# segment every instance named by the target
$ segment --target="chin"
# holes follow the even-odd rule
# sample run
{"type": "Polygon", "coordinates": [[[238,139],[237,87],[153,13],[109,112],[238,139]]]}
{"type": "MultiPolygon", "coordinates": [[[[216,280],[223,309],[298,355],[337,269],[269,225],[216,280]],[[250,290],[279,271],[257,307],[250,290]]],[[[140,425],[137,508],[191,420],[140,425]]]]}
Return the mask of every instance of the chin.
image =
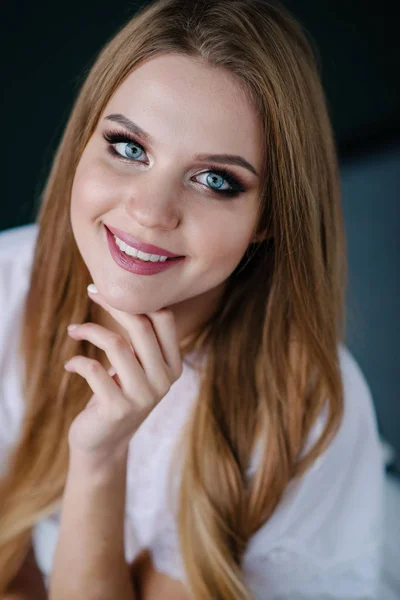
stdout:
{"type": "Polygon", "coordinates": [[[97,285],[98,289],[108,304],[115,309],[131,314],[142,314],[155,312],[163,308],[163,305],[156,301],[151,301],[147,298],[145,298],[145,294],[136,293],[131,291],[125,292],[119,288],[114,288],[114,293],[108,293],[101,285],[97,285]]]}

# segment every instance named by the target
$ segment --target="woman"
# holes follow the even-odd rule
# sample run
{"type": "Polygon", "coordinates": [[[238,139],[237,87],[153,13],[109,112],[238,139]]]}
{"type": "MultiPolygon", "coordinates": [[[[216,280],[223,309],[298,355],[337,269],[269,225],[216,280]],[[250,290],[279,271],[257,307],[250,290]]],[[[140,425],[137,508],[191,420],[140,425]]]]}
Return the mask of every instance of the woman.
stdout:
{"type": "Polygon", "coordinates": [[[57,151],[35,225],[1,234],[1,263],[4,324],[2,364],[7,377],[0,401],[8,420],[2,440],[4,469],[0,491],[0,592],[34,598],[17,589],[25,568],[36,558],[51,600],[88,599],[272,599],[375,598],[379,571],[379,540],[383,471],[373,403],[364,376],[344,344],[345,251],[337,160],[324,97],[312,51],[303,30],[281,6],[259,0],[212,1],[160,0],[138,12],[103,49],[83,84],[57,151]],[[18,368],[24,369],[23,389],[16,391],[18,368]]]}

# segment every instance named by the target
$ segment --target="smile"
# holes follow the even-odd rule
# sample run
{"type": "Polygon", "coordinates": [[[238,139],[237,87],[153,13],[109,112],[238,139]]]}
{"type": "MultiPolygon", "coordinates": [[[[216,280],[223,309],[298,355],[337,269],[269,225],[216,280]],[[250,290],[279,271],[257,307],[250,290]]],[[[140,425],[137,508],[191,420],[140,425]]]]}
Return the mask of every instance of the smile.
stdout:
{"type": "Polygon", "coordinates": [[[186,260],[185,256],[179,257],[165,257],[157,255],[143,253],[132,248],[126,245],[125,251],[120,246],[121,242],[106,226],[105,229],[110,253],[115,263],[124,270],[140,275],[151,275],[156,274],[178,265],[186,260]]]}
{"type": "Polygon", "coordinates": [[[162,255],[152,254],[145,253],[130,246],[124,242],[114,235],[114,240],[116,244],[120,249],[120,250],[128,255],[139,259],[145,262],[163,262],[167,260],[167,257],[162,255]]]}

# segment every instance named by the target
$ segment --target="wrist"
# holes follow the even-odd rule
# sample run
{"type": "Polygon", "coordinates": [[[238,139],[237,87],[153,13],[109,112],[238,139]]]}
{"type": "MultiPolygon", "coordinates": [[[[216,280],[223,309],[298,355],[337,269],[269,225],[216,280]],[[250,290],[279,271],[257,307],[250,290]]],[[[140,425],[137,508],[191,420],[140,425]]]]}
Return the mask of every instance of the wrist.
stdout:
{"type": "Polygon", "coordinates": [[[69,471],[78,476],[81,475],[86,479],[90,477],[102,479],[114,478],[120,473],[125,474],[127,465],[129,449],[129,444],[127,444],[108,452],[99,452],[87,453],[76,449],[70,448],[70,452],[69,471]]]}

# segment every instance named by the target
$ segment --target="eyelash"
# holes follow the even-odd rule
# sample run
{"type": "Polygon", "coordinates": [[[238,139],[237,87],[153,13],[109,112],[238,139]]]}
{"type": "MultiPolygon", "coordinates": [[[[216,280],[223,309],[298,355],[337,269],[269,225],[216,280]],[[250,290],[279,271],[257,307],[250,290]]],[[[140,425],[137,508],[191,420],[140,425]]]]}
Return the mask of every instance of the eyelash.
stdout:
{"type": "MultiPolygon", "coordinates": [[[[103,137],[108,143],[107,151],[111,154],[112,157],[125,162],[140,162],[123,156],[117,152],[113,146],[118,143],[132,142],[140,148],[144,153],[145,151],[144,147],[133,137],[127,134],[116,131],[110,131],[103,134],[103,137]]],[[[201,173],[198,175],[211,172],[224,178],[231,187],[231,189],[225,190],[220,190],[214,189],[208,186],[211,191],[217,194],[232,198],[247,190],[240,181],[228,170],[219,168],[215,168],[201,173]]]]}

